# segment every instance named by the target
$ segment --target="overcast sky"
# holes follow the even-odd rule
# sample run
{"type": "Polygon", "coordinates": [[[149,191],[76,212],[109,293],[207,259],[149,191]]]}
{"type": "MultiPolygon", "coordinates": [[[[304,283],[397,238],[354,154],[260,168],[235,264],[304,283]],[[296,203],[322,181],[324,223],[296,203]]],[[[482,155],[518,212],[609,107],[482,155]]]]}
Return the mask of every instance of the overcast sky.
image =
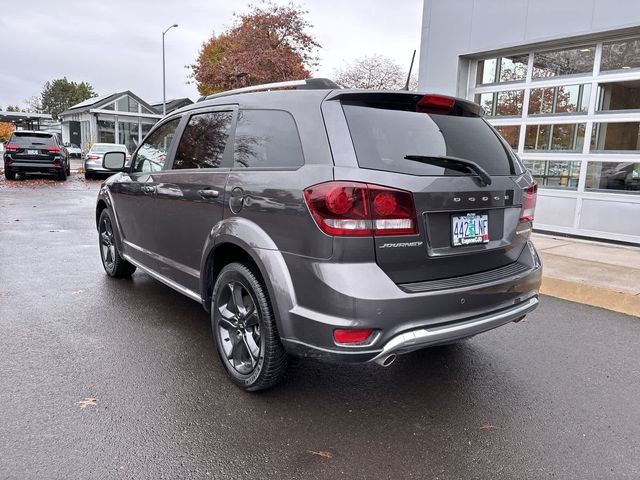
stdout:
{"type": "MultiPolygon", "coordinates": [[[[89,82],[100,96],[128,89],[150,103],[162,100],[161,33],[169,24],[178,23],[179,27],[166,34],[167,78],[167,98],[189,97],[195,100],[199,96],[194,84],[187,84],[188,71],[185,66],[193,63],[203,42],[215,32],[219,33],[232,24],[234,11],[247,12],[249,1],[191,0],[54,0],[10,0],[3,3],[0,15],[0,45],[4,46],[0,70],[0,107],[4,109],[9,103],[23,106],[26,99],[41,92],[44,81],[66,76],[69,80],[89,82]]],[[[407,69],[413,49],[419,49],[422,6],[423,0],[305,0],[296,2],[310,12],[306,17],[313,25],[311,30],[322,47],[319,52],[320,64],[313,76],[332,77],[334,70],[359,57],[376,53],[393,58],[407,69]]],[[[413,71],[417,72],[417,55],[413,71]]],[[[289,3],[284,0],[276,0],[280,4],[289,3]]]]}

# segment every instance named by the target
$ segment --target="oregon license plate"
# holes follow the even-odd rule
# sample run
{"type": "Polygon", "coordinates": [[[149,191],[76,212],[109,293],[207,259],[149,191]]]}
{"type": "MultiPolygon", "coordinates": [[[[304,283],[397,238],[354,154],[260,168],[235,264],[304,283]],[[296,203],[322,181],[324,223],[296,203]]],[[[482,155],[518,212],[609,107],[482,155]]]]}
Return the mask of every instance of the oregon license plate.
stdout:
{"type": "Polygon", "coordinates": [[[452,216],[452,244],[454,247],[459,246],[484,243],[489,243],[488,226],[488,214],[481,214],[470,213],[460,216],[452,216]]]}
{"type": "Polygon", "coordinates": [[[27,154],[30,155],[38,155],[39,151],[37,150],[27,150],[27,154]]]}

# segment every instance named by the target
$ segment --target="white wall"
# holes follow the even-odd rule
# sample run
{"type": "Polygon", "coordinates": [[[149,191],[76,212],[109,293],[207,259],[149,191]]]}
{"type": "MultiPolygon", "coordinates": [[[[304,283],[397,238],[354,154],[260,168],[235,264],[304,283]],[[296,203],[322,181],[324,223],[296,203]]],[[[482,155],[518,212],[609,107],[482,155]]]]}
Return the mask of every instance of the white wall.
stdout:
{"type": "Polygon", "coordinates": [[[460,94],[458,79],[459,56],[537,43],[613,30],[640,26],[640,0],[424,0],[419,76],[419,89],[434,92],[453,95],[460,94]]]}

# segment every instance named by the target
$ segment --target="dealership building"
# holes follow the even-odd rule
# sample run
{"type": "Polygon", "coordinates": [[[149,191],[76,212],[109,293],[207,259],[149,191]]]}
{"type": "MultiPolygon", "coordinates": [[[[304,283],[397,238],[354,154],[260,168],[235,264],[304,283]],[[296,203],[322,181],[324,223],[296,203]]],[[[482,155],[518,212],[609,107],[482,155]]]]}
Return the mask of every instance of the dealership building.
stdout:
{"type": "Polygon", "coordinates": [[[540,184],[535,226],[540,230],[635,243],[640,243],[640,0],[458,0],[452,1],[424,0],[419,81],[420,90],[466,97],[484,106],[487,120],[497,129],[525,163],[540,184]]]}

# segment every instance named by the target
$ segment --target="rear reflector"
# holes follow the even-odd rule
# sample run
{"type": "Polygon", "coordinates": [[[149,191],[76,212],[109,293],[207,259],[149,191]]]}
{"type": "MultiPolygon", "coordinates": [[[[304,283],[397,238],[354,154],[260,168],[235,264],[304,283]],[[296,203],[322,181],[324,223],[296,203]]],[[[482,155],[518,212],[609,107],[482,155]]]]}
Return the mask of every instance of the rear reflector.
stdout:
{"type": "Polygon", "coordinates": [[[455,103],[455,98],[438,95],[426,94],[417,102],[416,109],[417,111],[423,113],[446,114],[450,112],[453,108],[455,103]]]}
{"type": "Polygon", "coordinates": [[[330,235],[343,236],[359,236],[410,235],[417,234],[417,227],[416,214],[412,194],[408,192],[375,185],[344,181],[332,181],[310,187],[305,190],[305,200],[316,223],[322,231],[330,235]]]}
{"type": "Polygon", "coordinates": [[[525,191],[523,205],[519,222],[533,222],[535,213],[535,209],[537,200],[537,193],[538,185],[536,181],[534,181],[529,188],[525,191]]]}
{"type": "Polygon", "coordinates": [[[335,343],[340,344],[353,344],[364,343],[369,337],[374,329],[336,329],[333,333],[335,343]]]}

